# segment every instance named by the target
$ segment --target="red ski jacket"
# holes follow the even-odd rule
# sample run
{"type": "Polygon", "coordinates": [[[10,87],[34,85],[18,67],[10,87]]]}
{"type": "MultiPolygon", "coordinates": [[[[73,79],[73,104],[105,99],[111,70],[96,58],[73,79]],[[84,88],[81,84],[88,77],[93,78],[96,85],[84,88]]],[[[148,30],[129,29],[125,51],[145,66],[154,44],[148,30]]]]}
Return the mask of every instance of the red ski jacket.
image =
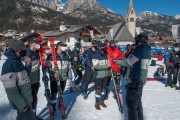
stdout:
{"type": "Polygon", "coordinates": [[[120,72],[120,66],[114,63],[114,60],[122,60],[122,52],[118,49],[117,48],[113,50],[109,47],[108,48],[108,59],[112,67],[113,72],[120,72]]]}

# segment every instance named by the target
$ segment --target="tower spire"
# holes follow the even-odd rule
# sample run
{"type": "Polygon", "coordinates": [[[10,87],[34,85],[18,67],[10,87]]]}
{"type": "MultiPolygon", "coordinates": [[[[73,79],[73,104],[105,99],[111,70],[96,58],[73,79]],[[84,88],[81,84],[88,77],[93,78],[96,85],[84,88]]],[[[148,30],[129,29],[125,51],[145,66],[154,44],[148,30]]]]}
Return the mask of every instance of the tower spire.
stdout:
{"type": "Polygon", "coordinates": [[[129,7],[133,6],[133,4],[132,0],[130,0],[129,7]]]}

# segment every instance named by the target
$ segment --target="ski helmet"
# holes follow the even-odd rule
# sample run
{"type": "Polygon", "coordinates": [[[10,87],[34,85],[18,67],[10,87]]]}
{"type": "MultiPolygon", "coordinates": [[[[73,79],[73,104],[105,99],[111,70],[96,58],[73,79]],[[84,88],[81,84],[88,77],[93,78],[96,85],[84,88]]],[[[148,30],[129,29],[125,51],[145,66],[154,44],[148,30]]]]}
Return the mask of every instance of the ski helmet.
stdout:
{"type": "Polygon", "coordinates": [[[148,41],[148,36],[145,34],[140,34],[136,36],[135,39],[136,43],[140,42],[145,43],[149,42],[148,41]]]}

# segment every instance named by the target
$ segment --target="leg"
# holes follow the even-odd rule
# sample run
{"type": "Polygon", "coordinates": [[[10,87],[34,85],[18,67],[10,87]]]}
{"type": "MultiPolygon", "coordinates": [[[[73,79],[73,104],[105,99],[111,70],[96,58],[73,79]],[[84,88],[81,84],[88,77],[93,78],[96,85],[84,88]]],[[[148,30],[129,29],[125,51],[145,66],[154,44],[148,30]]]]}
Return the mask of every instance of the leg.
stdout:
{"type": "Polygon", "coordinates": [[[107,83],[107,78],[105,78],[101,80],[101,100],[100,105],[105,108],[107,108],[107,105],[104,103],[106,95],[105,94],[106,87],[107,83]]]}
{"type": "Polygon", "coordinates": [[[56,103],[57,89],[57,81],[52,81],[50,82],[51,96],[51,103],[53,108],[54,114],[56,111],[56,103]]]}
{"type": "Polygon", "coordinates": [[[85,80],[84,87],[83,91],[84,90],[83,92],[86,94],[87,94],[88,88],[89,85],[92,80],[93,76],[93,71],[91,70],[87,70],[86,68],[85,80]]]}
{"type": "Polygon", "coordinates": [[[169,69],[167,73],[168,77],[167,80],[167,84],[168,86],[171,85],[172,81],[172,71],[173,73],[172,69],[169,69]]]}
{"type": "Polygon", "coordinates": [[[107,79],[106,88],[105,99],[108,99],[109,92],[109,88],[111,80],[111,76],[108,76],[107,79]]]}
{"type": "Polygon", "coordinates": [[[66,80],[64,81],[60,81],[61,85],[62,92],[64,92],[66,85],[66,80]]]}
{"type": "Polygon", "coordinates": [[[101,110],[100,106],[101,98],[101,79],[95,79],[95,107],[97,110],[101,110]]]}
{"type": "Polygon", "coordinates": [[[32,108],[34,113],[36,113],[36,109],[38,100],[37,96],[40,85],[40,83],[35,83],[37,84],[32,84],[31,89],[32,87],[32,93],[33,99],[32,108]]]}
{"type": "Polygon", "coordinates": [[[176,85],[177,83],[178,71],[179,71],[178,68],[174,68],[173,71],[173,85],[176,85]]]}
{"type": "Polygon", "coordinates": [[[138,116],[139,120],[144,120],[143,113],[142,100],[141,102],[143,88],[141,88],[138,90],[139,94],[138,92],[139,96],[138,94],[139,99],[138,106],[138,116]]]}
{"type": "Polygon", "coordinates": [[[126,102],[128,113],[128,120],[138,120],[138,109],[137,111],[138,107],[138,91],[136,90],[132,90],[128,85],[127,89],[126,98],[126,102]]]}

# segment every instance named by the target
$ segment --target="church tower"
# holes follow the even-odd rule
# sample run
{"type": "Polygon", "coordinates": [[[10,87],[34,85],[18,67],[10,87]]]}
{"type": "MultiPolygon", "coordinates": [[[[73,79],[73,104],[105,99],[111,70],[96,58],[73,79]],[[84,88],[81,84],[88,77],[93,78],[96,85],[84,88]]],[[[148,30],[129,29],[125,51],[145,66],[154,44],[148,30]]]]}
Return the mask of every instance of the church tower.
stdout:
{"type": "Polygon", "coordinates": [[[133,5],[132,0],[130,0],[129,6],[128,6],[126,14],[126,25],[133,37],[135,37],[136,33],[136,15],[135,10],[133,5]]]}

